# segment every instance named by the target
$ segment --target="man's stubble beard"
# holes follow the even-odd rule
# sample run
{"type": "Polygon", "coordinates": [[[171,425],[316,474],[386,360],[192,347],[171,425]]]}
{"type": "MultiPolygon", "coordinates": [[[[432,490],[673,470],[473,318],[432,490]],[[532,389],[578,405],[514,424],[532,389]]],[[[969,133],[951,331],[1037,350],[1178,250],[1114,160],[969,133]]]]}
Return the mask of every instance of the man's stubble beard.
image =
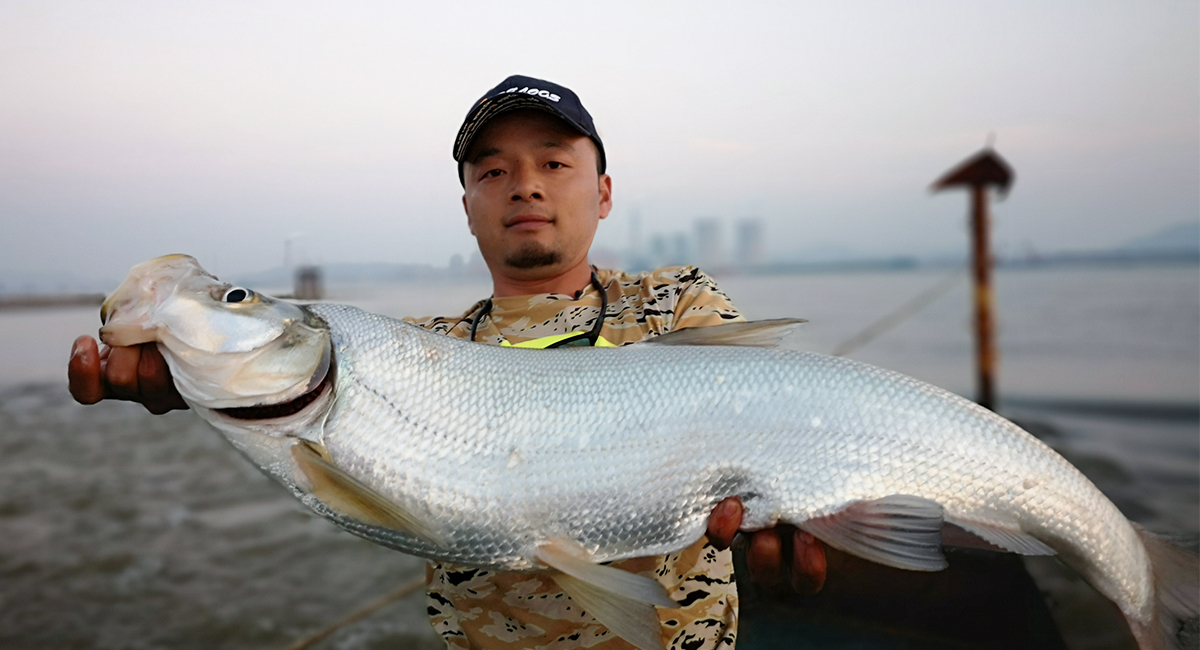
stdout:
{"type": "Polygon", "coordinates": [[[528,243],[505,258],[505,264],[511,268],[524,269],[532,269],[556,265],[561,259],[559,252],[534,243],[528,243]]]}

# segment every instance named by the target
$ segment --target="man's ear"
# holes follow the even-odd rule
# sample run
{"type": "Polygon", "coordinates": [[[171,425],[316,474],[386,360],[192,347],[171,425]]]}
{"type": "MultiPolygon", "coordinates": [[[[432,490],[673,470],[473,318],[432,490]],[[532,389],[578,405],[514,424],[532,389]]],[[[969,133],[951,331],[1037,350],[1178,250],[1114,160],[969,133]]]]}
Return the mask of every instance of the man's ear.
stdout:
{"type": "Polygon", "coordinates": [[[477,234],[474,231],[473,224],[471,219],[470,214],[467,208],[467,199],[465,193],[462,197],[462,203],[464,211],[467,217],[468,228],[473,237],[477,234]]]}
{"type": "Polygon", "coordinates": [[[606,219],[612,207],[612,187],[611,176],[602,173],[599,177],[599,219],[606,219]]]}

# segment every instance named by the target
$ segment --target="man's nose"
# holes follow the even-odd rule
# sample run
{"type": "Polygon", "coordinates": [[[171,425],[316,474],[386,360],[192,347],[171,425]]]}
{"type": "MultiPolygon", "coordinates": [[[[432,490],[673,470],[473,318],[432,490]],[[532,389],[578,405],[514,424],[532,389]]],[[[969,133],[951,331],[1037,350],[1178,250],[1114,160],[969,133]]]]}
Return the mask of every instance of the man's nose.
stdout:
{"type": "Polygon", "coordinates": [[[513,171],[513,181],[512,194],[509,200],[516,201],[541,200],[543,197],[543,187],[542,189],[540,175],[534,170],[523,166],[513,171]]]}

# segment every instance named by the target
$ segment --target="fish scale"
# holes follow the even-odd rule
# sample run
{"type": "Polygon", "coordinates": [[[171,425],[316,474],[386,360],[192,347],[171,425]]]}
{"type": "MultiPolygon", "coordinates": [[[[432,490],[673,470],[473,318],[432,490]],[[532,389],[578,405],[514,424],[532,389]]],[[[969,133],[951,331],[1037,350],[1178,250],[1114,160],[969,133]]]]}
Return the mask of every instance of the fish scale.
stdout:
{"type": "Polygon", "coordinates": [[[615,348],[509,349],[467,342],[343,305],[296,306],[246,291],[233,293],[189,257],[175,255],[145,262],[104,302],[101,338],[111,346],[157,341],[182,397],[250,459],[324,517],[367,539],[420,557],[506,571],[548,571],[571,597],[617,634],[644,648],[660,647],[654,608],[674,605],[656,582],[599,563],[679,551],[702,537],[713,505],[732,495],[744,502],[743,528],[753,530],[786,521],[843,550],[902,569],[935,570],[946,565],[940,549],[942,521],[953,523],[1004,549],[1033,554],[1056,554],[1120,607],[1143,649],[1179,647],[1177,627],[1197,616],[1197,558],[1135,527],[1073,465],[1012,423],[958,396],[902,375],[846,359],[761,347],[710,344],[775,336],[779,324],[735,324],[669,334],[652,343],[615,348]],[[230,294],[247,304],[225,304],[230,294]]]}

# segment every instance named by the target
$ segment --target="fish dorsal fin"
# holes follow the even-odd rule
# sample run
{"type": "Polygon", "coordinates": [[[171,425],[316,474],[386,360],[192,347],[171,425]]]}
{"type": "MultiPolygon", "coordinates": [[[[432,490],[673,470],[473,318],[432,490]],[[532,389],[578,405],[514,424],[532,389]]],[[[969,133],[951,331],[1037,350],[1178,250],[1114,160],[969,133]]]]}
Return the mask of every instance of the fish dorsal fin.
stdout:
{"type": "Polygon", "coordinates": [[[771,348],[778,346],[799,324],[808,322],[804,319],[774,319],[755,321],[730,323],[706,327],[692,327],[666,333],[647,342],[659,345],[743,346],[771,348]]]}
{"type": "Polygon", "coordinates": [[[550,540],[539,545],[535,555],[538,560],[557,571],[552,577],[561,588],[588,613],[616,635],[643,650],[659,650],[663,648],[661,626],[655,607],[679,607],[667,595],[663,587],[653,579],[592,561],[583,547],[576,542],[568,540],[550,540]]]}
{"type": "Polygon", "coordinates": [[[1031,535],[1018,529],[1004,528],[990,524],[966,521],[958,519],[947,519],[947,521],[999,548],[1016,554],[1047,556],[1056,554],[1055,550],[1031,535]]]}
{"type": "Polygon", "coordinates": [[[885,565],[909,570],[932,571],[945,569],[948,565],[941,549],[941,532],[944,514],[942,506],[931,500],[909,495],[890,495],[878,499],[853,502],[837,513],[799,523],[798,527],[836,548],[871,561],[885,565]]]}
{"type": "Polygon", "coordinates": [[[406,532],[419,538],[428,544],[442,546],[445,542],[435,529],[391,500],[334,465],[328,459],[328,453],[324,446],[308,441],[301,440],[291,447],[292,456],[307,480],[308,488],[315,497],[339,515],[373,526],[406,532]]]}

